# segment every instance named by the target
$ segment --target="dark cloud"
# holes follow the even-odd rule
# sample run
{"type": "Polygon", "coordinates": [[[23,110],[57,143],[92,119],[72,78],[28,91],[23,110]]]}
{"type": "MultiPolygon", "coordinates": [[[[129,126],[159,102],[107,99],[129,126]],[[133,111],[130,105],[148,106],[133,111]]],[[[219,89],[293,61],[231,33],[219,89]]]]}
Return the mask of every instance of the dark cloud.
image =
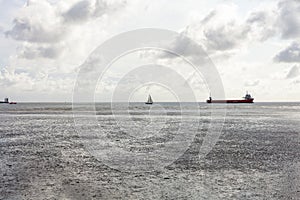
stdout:
{"type": "Polygon", "coordinates": [[[57,26],[52,26],[52,27],[46,24],[40,23],[34,23],[28,18],[26,18],[20,19],[19,18],[14,20],[14,27],[9,31],[5,32],[6,36],[11,37],[16,40],[31,42],[36,43],[54,43],[59,41],[63,38],[64,34],[64,28],[58,24],[57,26]]]}
{"type": "Polygon", "coordinates": [[[205,42],[209,50],[218,51],[224,51],[233,49],[241,45],[243,40],[247,38],[249,31],[249,27],[240,25],[237,25],[234,21],[223,26],[220,26],[216,28],[209,28],[205,30],[204,29],[205,42]]]}
{"type": "Polygon", "coordinates": [[[299,76],[300,74],[299,66],[293,66],[290,70],[286,76],[286,79],[289,79],[294,78],[299,76]]]}
{"type": "Polygon", "coordinates": [[[238,19],[234,16],[224,17],[224,12],[228,12],[233,13],[235,8],[230,6],[226,6],[221,8],[219,8],[212,11],[197,23],[187,26],[182,33],[193,39],[203,46],[211,55],[218,52],[223,52],[224,54],[228,54],[227,52],[234,50],[244,44],[248,37],[251,28],[248,24],[244,23],[240,23],[238,19]]]}
{"type": "Polygon", "coordinates": [[[276,35],[280,36],[283,39],[292,39],[300,37],[300,0],[280,0],[275,9],[268,9],[257,11],[251,12],[246,22],[246,23],[250,25],[253,32],[259,40],[263,41],[268,39],[276,35]]]}
{"type": "Polygon", "coordinates": [[[280,52],[274,57],[274,61],[279,62],[284,62],[288,63],[295,62],[300,62],[300,44],[296,42],[293,43],[285,49],[280,52]]]}
{"type": "Polygon", "coordinates": [[[252,12],[247,20],[247,23],[253,23],[264,24],[267,18],[267,13],[264,11],[258,11],[256,12],[252,12]]]}
{"type": "MultiPolygon", "coordinates": [[[[211,54],[217,53],[228,54],[228,52],[233,52],[242,46],[251,41],[264,41],[274,36],[279,32],[280,28],[278,25],[279,10],[269,8],[264,10],[258,10],[251,12],[245,20],[239,20],[235,15],[231,16],[234,11],[230,6],[220,9],[216,9],[212,11],[201,20],[200,19],[198,24],[187,26],[185,34],[194,39],[205,46],[207,51],[211,54]],[[224,15],[227,11],[229,16],[224,15]],[[199,35],[203,36],[199,39],[199,35]]],[[[229,55],[233,55],[232,53],[229,55]]]]}
{"type": "Polygon", "coordinates": [[[83,22],[91,18],[95,18],[100,17],[114,10],[124,6],[125,5],[125,1],[116,2],[113,4],[109,4],[107,1],[103,0],[96,0],[92,1],[88,0],[83,0],[73,5],[67,12],[63,13],[63,16],[66,22],[83,22]]]}
{"type": "Polygon", "coordinates": [[[25,41],[25,47],[23,44],[23,50],[21,53],[20,57],[31,59],[37,58],[39,56],[47,58],[57,58],[60,51],[56,46],[64,40],[73,29],[72,28],[74,23],[83,23],[94,18],[97,18],[121,8],[125,5],[125,1],[115,1],[108,3],[110,1],[100,0],[82,1],[69,5],[70,8],[64,13],[56,2],[49,3],[47,0],[33,1],[28,1],[26,6],[22,8],[19,15],[13,21],[14,25],[11,29],[5,32],[5,35],[19,41],[25,41]]]}
{"type": "MultiPolygon", "coordinates": [[[[167,45],[168,47],[171,51],[180,55],[189,56],[196,56],[203,57],[204,52],[201,47],[183,34],[181,34],[177,37],[175,37],[171,43],[167,45]]],[[[170,53],[165,53],[163,57],[174,57],[174,55],[170,55],[170,53]]]]}
{"type": "Polygon", "coordinates": [[[84,20],[88,19],[92,12],[91,2],[87,1],[80,1],[74,5],[63,15],[67,21],[86,21],[84,20]]]}
{"type": "Polygon", "coordinates": [[[283,0],[279,2],[278,7],[279,11],[278,22],[279,27],[280,25],[281,37],[284,39],[299,38],[300,36],[300,1],[298,0],[283,0]]]}
{"type": "Polygon", "coordinates": [[[117,2],[113,4],[109,4],[103,0],[99,0],[89,1],[85,0],[76,3],[70,6],[70,8],[67,12],[63,13],[60,11],[56,4],[52,4],[47,1],[33,2],[28,1],[27,6],[23,8],[23,14],[14,19],[14,25],[12,29],[6,32],[6,36],[11,37],[16,40],[40,43],[54,43],[59,41],[64,38],[65,34],[70,31],[69,28],[68,22],[82,23],[94,18],[100,17],[125,5],[125,2],[117,2]]]}
{"type": "Polygon", "coordinates": [[[278,27],[276,26],[275,25],[276,20],[277,14],[275,11],[269,11],[263,10],[265,11],[257,11],[250,13],[249,17],[247,18],[246,23],[247,24],[251,27],[251,30],[252,38],[260,41],[264,41],[275,35],[278,31],[278,27]]]}
{"type": "Polygon", "coordinates": [[[29,59],[33,59],[40,58],[40,57],[52,59],[57,58],[62,54],[63,48],[61,45],[46,45],[42,46],[38,45],[39,46],[33,46],[33,45],[28,47],[28,46],[23,48],[19,56],[23,58],[29,59]]]}
{"type": "Polygon", "coordinates": [[[205,17],[204,18],[201,23],[201,24],[205,24],[209,22],[209,21],[215,17],[216,17],[217,13],[217,12],[218,11],[214,10],[212,11],[205,17]]]}
{"type": "Polygon", "coordinates": [[[21,9],[19,14],[13,21],[14,25],[11,30],[5,32],[7,37],[10,37],[16,40],[25,41],[33,43],[55,43],[63,38],[63,37],[66,32],[65,28],[61,22],[60,14],[57,8],[53,5],[52,5],[47,1],[28,1],[26,6],[21,9]]]}
{"type": "MultiPolygon", "coordinates": [[[[241,45],[243,40],[245,40],[248,36],[249,30],[250,32],[250,27],[246,24],[239,24],[236,18],[233,17],[229,19],[224,20],[222,14],[223,10],[212,10],[200,23],[200,27],[203,27],[202,31],[204,36],[203,41],[208,51],[212,52],[217,51],[222,51],[231,50],[241,45]]],[[[232,7],[223,7],[232,13],[232,7]]]]}
{"type": "MultiPolygon", "coordinates": [[[[262,42],[276,36],[281,37],[285,39],[299,37],[300,33],[298,30],[300,27],[300,12],[299,7],[300,1],[296,0],[281,0],[280,2],[275,4],[276,8],[268,7],[264,8],[264,10],[256,10],[250,13],[245,20],[239,20],[234,14],[235,10],[235,6],[228,5],[215,9],[208,13],[205,17],[194,23],[187,26],[182,33],[196,41],[211,55],[215,55],[221,58],[227,58],[235,54],[241,46],[246,45],[250,42],[262,42]],[[227,15],[223,13],[229,13],[227,15]]],[[[299,52],[299,48],[298,44],[295,44],[285,51],[280,52],[276,57],[277,62],[299,62],[300,58],[298,52],[299,52]]],[[[193,48],[189,43],[178,38],[172,47],[175,51],[183,51],[187,49],[192,52],[193,48]]]]}

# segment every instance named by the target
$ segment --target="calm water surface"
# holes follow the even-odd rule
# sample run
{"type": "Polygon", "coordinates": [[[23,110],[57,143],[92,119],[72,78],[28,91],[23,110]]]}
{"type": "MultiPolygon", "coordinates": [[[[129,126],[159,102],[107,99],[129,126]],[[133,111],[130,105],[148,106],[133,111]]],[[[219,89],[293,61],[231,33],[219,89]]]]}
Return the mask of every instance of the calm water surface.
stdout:
{"type": "Polygon", "coordinates": [[[145,147],[145,143],[136,142],[136,138],[145,139],[148,144],[162,143],[168,140],[180,127],[187,134],[195,135],[194,139],[183,153],[172,162],[161,170],[144,172],[133,172],[123,171],[98,160],[88,152],[84,144],[92,138],[82,138],[78,133],[79,129],[74,123],[72,105],[68,103],[20,103],[16,105],[0,104],[0,181],[0,199],[297,199],[300,195],[300,144],[299,140],[300,126],[300,103],[258,103],[242,105],[210,105],[202,103],[158,103],[148,106],[141,103],[119,103],[112,106],[108,103],[97,103],[93,111],[88,104],[76,104],[76,114],[86,118],[90,116],[96,117],[98,124],[95,128],[87,123],[86,128],[105,130],[109,139],[118,144],[126,151],[152,151],[145,147]],[[199,148],[211,123],[212,109],[220,113],[226,113],[222,134],[211,152],[203,159],[199,159],[199,148]]]}

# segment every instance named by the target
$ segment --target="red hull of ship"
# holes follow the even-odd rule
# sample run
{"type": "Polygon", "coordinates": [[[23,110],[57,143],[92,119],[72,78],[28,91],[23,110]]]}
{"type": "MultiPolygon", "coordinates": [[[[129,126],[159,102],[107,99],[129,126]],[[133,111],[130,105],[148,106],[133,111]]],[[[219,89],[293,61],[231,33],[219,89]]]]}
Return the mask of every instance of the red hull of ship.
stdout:
{"type": "Polygon", "coordinates": [[[244,100],[207,100],[207,103],[253,103],[254,99],[246,99],[244,100]]]}

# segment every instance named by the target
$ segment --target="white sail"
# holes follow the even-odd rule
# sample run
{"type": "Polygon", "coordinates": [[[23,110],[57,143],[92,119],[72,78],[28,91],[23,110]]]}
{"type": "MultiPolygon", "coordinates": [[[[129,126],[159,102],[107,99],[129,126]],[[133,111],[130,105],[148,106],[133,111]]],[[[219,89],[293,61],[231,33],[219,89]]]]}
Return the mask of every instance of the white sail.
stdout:
{"type": "Polygon", "coordinates": [[[152,104],[153,102],[152,97],[151,99],[151,94],[150,96],[149,94],[148,99],[146,103],[147,104],[152,104]]]}

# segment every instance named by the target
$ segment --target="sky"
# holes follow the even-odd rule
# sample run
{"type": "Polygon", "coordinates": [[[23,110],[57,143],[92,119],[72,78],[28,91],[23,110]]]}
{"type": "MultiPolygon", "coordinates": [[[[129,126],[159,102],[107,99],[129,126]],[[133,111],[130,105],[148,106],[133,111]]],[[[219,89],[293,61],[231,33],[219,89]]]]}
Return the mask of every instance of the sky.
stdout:
{"type": "MultiPolygon", "coordinates": [[[[227,98],[241,98],[248,90],[257,101],[300,101],[300,0],[254,0],[250,1],[224,0],[211,0],[207,1],[189,0],[184,1],[178,0],[169,1],[165,0],[58,0],[0,0],[0,99],[7,97],[14,101],[23,102],[51,101],[72,102],[74,87],[82,65],[101,44],[113,37],[125,32],[143,28],[155,28],[171,30],[183,35],[194,41],[204,49],[218,71],[223,84],[225,94],[227,98]]],[[[110,101],[112,95],[119,84],[129,83],[123,80],[134,72],[132,66],[138,66],[137,59],[156,58],[156,64],[167,64],[175,66],[176,70],[183,73],[187,71],[188,66],[177,59],[148,51],[146,52],[135,52],[124,56],[114,63],[98,83],[95,93],[97,101],[110,101]]],[[[156,84],[137,86],[131,96],[133,101],[142,101],[147,99],[147,94],[151,93],[155,101],[170,101],[174,100],[169,90],[156,84]]],[[[196,94],[196,101],[205,101],[209,94],[209,89],[205,88],[204,81],[199,77],[194,76],[192,72],[184,78],[196,94]]],[[[171,77],[170,73],[168,77],[170,82],[178,84],[178,74],[171,77]]],[[[181,41],[175,42],[176,49],[184,48],[181,41]]]]}

